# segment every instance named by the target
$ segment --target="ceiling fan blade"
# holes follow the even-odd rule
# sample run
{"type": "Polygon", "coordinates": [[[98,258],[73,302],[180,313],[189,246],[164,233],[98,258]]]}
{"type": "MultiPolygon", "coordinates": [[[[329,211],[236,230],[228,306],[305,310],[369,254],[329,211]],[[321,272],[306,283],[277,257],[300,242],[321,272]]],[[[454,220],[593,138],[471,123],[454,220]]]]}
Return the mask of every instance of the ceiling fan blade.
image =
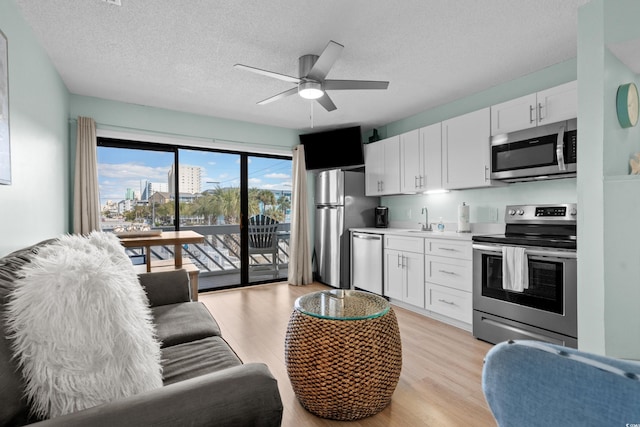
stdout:
{"type": "Polygon", "coordinates": [[[375,81],[353,80],[325,80],[322,87],[326,90],[364,90],[381,89],[383,90],[388,88],[389,82],[387,81],[375,81]]]}
{"type": "Polygon", "coordinates": [[[261,69],[241,64],[235,64],[234,67],[240,69],[252,72],[274,78],[288,82],[297,84],[300,83],[301,79],[294,77],[261,69]]]}
{"type": "Polygon", "coordinates": [[[337,108],[327,93],[325,91],[325,94],[321,97],[315,100],[323,107],[329,112],[337,109],[337,108]]]}
{"type": "Polygon", "coordinates": [[[306,77],[313,80],[319,81],[323,81],[333,65],[340,55],[344,46],[333,41],[330,41],[309,72],[306,77]]]}
{"type": "Polygon", "coordinates": [[[281,99],[291,95],[296,94],[298,93],[298,89],[299,88],[295,87],[293,88],[285,91],[273,96],[258,102],[257,105],[262,105],[281,99]]]}

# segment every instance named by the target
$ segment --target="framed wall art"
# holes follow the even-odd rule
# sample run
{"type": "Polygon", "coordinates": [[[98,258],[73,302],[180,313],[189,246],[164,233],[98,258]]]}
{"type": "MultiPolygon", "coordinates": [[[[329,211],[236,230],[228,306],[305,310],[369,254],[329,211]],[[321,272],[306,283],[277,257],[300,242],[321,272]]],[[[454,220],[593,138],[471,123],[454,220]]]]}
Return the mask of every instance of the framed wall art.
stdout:
{"type": "Polygon", "coordinates": [[[9,90],[8,67],[8,44],[7,39],[4,33],[0,30],[0,184],[11,184],[11,164],[9,108],[9,90]]]}

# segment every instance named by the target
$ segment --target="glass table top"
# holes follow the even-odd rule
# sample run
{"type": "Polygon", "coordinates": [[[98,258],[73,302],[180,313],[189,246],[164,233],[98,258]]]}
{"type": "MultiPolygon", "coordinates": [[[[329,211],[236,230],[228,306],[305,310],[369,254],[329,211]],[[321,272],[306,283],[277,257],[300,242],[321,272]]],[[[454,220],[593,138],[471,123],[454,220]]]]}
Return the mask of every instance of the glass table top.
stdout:
{"type": "Polygon", "coordinates": [[[353,290],[341,290],[340,289],[323,291],[315,292],[299,297],[295,302],[294,308],[302,313],[315,317],[336,320],[357,320],[370,319],[382,316],[389,312],[390,306],[387,300],[377,295],[366,292],[353,290]]]}

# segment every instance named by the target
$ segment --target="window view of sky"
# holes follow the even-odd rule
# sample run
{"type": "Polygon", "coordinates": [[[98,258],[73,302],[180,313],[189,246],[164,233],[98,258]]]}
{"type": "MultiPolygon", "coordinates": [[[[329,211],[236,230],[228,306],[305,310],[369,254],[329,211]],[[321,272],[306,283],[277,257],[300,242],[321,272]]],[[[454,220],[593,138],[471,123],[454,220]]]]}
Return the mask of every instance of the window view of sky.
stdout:
{"type": "MultiPolygon", "coordinates": [[[[173,162],[173,153],[155,151],[98,147],[98,169],[101,206],[109,200],[116,202],[125,198],[128,189],[141,193],[146,181],[167,184],[169,171],[173,162]]],[[[237,187],[240,183],[240,155],[191,150],[179,150],[179,160],[181,165],[201,167],[201,191],[222,187],[237,187]]],[[[254,157],[249,157],[249,187],[273,190],[291,190],[291,160],[254,157]]]]}

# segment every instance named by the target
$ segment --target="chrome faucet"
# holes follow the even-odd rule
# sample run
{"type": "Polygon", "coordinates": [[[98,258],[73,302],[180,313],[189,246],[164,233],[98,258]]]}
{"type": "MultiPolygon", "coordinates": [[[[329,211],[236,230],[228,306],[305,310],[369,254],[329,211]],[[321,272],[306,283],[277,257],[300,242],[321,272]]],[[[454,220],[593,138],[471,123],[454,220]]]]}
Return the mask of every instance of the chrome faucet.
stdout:
{"type": "Polygon", "coordinates": [[[429,222],[428,215],[428,211],[427,207],[423,207],[422,210],[422,214],[425,214],[425,222],[423,223],[419,222],[419,223],[421,226],[421,231],[432,231],[431,225],[429,222]]]}

